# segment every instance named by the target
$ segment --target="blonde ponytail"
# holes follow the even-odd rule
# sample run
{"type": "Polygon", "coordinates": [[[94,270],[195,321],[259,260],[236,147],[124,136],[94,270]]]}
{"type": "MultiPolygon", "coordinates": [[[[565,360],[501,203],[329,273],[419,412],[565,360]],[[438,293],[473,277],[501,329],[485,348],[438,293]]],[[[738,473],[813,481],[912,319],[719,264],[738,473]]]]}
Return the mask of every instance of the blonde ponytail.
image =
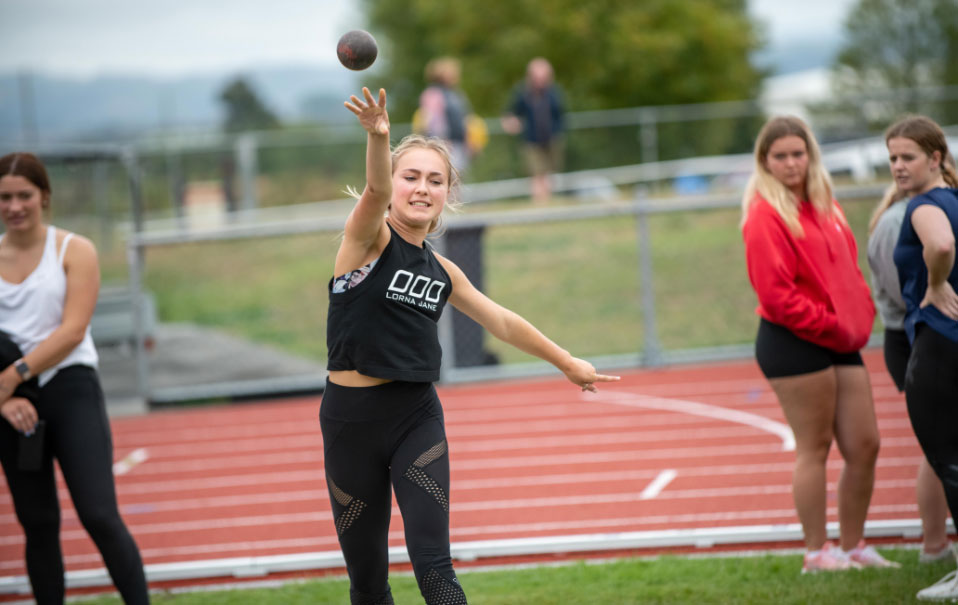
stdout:
{"type": "Polygon", "coordinates": [[[943,178],[948,185],[953,188],[958,188],[958,171],[956,171],[955,162],[953,157],[950,152],[946,150],[940,166],[943,178]]]}

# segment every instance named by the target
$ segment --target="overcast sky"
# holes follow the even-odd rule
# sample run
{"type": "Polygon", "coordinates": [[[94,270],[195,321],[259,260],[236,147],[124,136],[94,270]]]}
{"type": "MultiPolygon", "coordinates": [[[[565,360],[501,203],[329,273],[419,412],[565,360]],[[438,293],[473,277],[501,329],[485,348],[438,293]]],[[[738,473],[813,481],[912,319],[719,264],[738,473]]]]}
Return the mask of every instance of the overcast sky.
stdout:
{"type": "Polygon", "coordinates": [[[748,0],[749,9],[754,15],[767,23],[770,43],[781,45],[789,45],[800,42],[812,42],[817,38],[833,39],[840,36],[843,28],[845,17],[858,0],[803,0],[796,2],[781,0],[748,0]]]}
{"type": "MultiPolygon", "coordinates": [[[[3,50],[0,54],[0,71],[27,70],[82,77],[105,74],[173,76],[277,64],[334,64],[336,39],[345,31],[363,27],[364,21],[351,0],[0,0],[0,20],[3,24],[3,50]]],[[[768,23],[769,42],[774,46],[786,46],[800,42],[838,39],[844,18],[855,0],[805,0],[796,3],[779,0],[749,0],[751,12],[768,23]]]]}

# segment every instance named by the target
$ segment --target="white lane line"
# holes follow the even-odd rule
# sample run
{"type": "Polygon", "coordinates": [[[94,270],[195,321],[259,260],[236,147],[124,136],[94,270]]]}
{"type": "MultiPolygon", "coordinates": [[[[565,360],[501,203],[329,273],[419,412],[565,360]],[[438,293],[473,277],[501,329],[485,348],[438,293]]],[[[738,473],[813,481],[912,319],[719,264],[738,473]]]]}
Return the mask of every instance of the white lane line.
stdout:
{"type": "MultiPolygon", "coordinates": [[[[458,501],[453,504],[453,512],[492,510],[523,510],[533,507],[563,507],[596,504],[630,503],[656,498],[661,501],[701,500],[707,498],[740,498],[760,495],[769,496],[790,494],[792,489],[790,482],[786,480],[774,483],[766,482],[756,486],[722,486],[711,488],[671,489],[666,492],[662,491],[676,476],[676,470],[666,470],[661,473],[641,492],[632,491],[597,493],[586,495],[555,496],[536,498],[507,498],[458,501]]],[[[166,499],[153,502],[123,504],[120,510],[129,523],[148,518],[139,516],[170,512],[205,511],[222,510],[222,517],[230,517],[228,509],[236,507],[260,507],[270,505],[287,505],[291,507],[296,503],[316,503],[316,510],[327,511],[328,496],[325,489],[308,489],[243,495],[182,499],[166,499]]],[[[879,479],[874,486],[876,491],[913,489],[914,479],[879,479]]],[[[62,515],[63,519],[72,521],[77,518],[74,508],[65,506],[62,515]]],[[[0,524],[13,525],[17,518],[12,514],[0,514],[0,524]]],[[[570,480],[568,484],[581,485],[585,482],[570,480]]],[[[834,491],[838,486],[829,482],[828,489],[834,491]]],[[[453,482],[453,493],[462,493],[453,482]]],[[[394,514],[399,515],[399,509],[394,507],[394,514]]],[[[0,545],[5,537],[0,533],[0,545]]],[[[499,487],[511,487],[506,483],[499,487]]],[[[622,489],[630,489],[627,484],[622,489]]]]}
{"type": "MultiPolygon", "coordinates": [[[[701,428],[680,428],[684,425],[701,421],[696,415],[677,415],[673,412],[648,415],[656,418],[647,418],[623,409],[622,414],[614,414],[609,418],[597,416],[594,423],[585,419],[577,424],[566,420],[552,422],[546,427],[524,422],[516,423],[529,429],[520,435],[510,436],[504,431],[493,431],[494,425],[481,425],[491,430],[469,434],[447,429],[450,442],[458,452],[500,451],[504,449],[524,450],[594,444],[595,433],[601,433],[602,444],[660,442],[675,440],[703,442],[711,439],[734,438],[755,435],[754,427],[721,425],[701,428]],[[570,431],[577,433],[562,435],[557,434],[570,431]]],[[[186,463],[198,458],[214,463],[228,462],[238,453],[276,456],[295,455],[305,451],[316,451],[318,457],[320,446],[314,437],[246,440],[211,444],[181,444],[173,446],[149,446],[151,468],[158,464],[186,463]]],[[[898,430],[911,435],[911,423],[905,417],[898,419],[879,420],[879,426],[884,433],[898,430]]],[[[762,417],[771,412],[770,408],[755,416],[762,417]]]]}
{"type": "Polygon", "coordinates": [[[586,446],[594,447],[598,443],[604,446],[646,444],[670,444],[671,442],[698,443],[730,441],[741,443],[750,438],[754,441],[765,438],[749,427],[723,425],[704,428],[690,428],[674,430],[646,430],[640,427],[620,432],[585,432],[570,424],[567,430],[576,432],[575,434],[535,437],[528,436],[517,438],[495,439],[472,439],[455,441],[451,446],[458,453],[471,453],[531,450],[562,449],[568,451],[575,447],[586,446]]]}
{"type": "MultiPolygon", "coordinates": [[[[455,442],[457,451],[472,452],[553,448],[595,444],[595,434],[600,433],[603,444],[643,442],[656,442],[694,439],[700,441],[708,439],[737,438],[755,433],[746,427],[731,427],[725,426],[702,428],[658,428],[639,423],[634,412],[623,411],[624,414],[631,414],[631,418],[621,417],[605,426],[591,426],[566,419],[541,435],[531,430],[512,437],[496,434],[463,436],[447,430],[451,442],[455,442]],[[629,429],[617,431],[611,429],[629,429]]],[[[252,440],[241,440],[202,444],[182,444],[166,446],[149,446],[150,459],[164,464],[201,458],[216,461],[228,460],[239,452],[248,455],[260,452],[271,455],[301,452],[305,450],[320,450],[321,444],[313,435],[302,438],[287,437],[252,440]]],[[[665,414],[674,422],[678,418],[673,414],[665,414]]]]}
{"type": "Polygon", "coordinates": [[[113,465],[113,471],[114,475],[123,475],[127,473],[135,467],[145,461],[149,458],[149,452],[144,448],[138,448],[129,453],[128,455],[113,465]]]}
{"type": "Polygon", "coordinates": [[[665,487],[677,477],[677,472],[673,469],[665,469],[640,493],[639,499],[644,500],[653,499],[658,496],[665,487]]]}
{"type": "Polygon", "coordinates": [[[756,414],[696,402],[605,390],[595,395],[583,392],[582,397],[589,400],[626,406],[664,410],[670,410],[675,412],[691,414],[743,424],[774,434],[782,440],[782,451],[791,451],[795,450],[795,440],[792,431],[787,425],[756,414]]]}
{"type": "Polygon", "coordinates": [[[301,450],[307,448],[322,448],[321,438],[315,433],[292,435],[268,435],[257,438],[238,439],[234,438],[221,438],[217,436],[215,441],[210,440],[192,443],[187,441],[157,445],[150,445],[150,452],[153,457],[165,459],[198,457],[203,456],[234,455],[238,452],[252,453],[257,451],[270,452],[289,450],[301,450]]]}
{"type": "MultiPolygon", "coordinates": [[[[796,522],[794,507],[780,509],[745,511],[716,511],[701,513],[629,516],[614,518],[540,522],[510,523],[469,526],[453,526],[450,530],[450,535],[455,538],[501,534],[515,536],[540,532],[625,529],[653,526],[666,526],[677,530],[686,528],[691,524],[741,522],[796,522]]],[[[238,544],[201,544],[191,545],[185,544],[174,547],[145,547],[144,553],[151,557],[194,553],[237,552],[238,544]]],[[[918,512],[917,505],[913,504],[879,505],[870,507],[869,512],[876,515],[916,516],[918,512]]],[[[243,541],[246,548],[263,548],[294,547],[288,540],[269,540],[265,541],[243,541]]],[[[320,535],[312,526],[308,532],[314,536],[306,541],[315,545],[336,545],[335,535],[320,535]]],[[[401,517],[396,516],[388,536],[390,543],[401,543],[404,536],[401,517]]],[[[88,536],[81,530],[68,530],[63,537],[68,541],[79,540],[88,541],[88,536]]],[[[0,569],[22,566],[22,559],[8,562],[0,562],[0,569]]],[[[284,524],[313,521],[309,520],[295,520],[286,518],[277,522],[284,524]]],[[[22,534],[10,541],[8,545],[23,545],[22,534]]],[[[829,518],[837,518],[837,507],[829,507],[827,514],[829,518]]],[[[175,524],[170,523],[160,531],[176,531],[175,524]]],[[[331,517],[323,521],[331,528],[332,521],[331,517]]]]}
{"type": "MultiPolygon", "coordinates": [[[[713,446],[709,447],[696,446],[664,449],[632,448],[614,451],[513,456],[505,459],[494,457],[476,457],[460,455],[455,441],[450,440],[452,472],[543,466],[548,467],[576,464],[605,463],[609,462],[677,458],[693,458],[700,460],[725,456],[750,457],[769,455],[782,452],[782,447],[772,443],[745,445],[713,446]]],[[[183,478],[190,473],[211,470],[240,475],[254,469],[283,466],[288,468],[294,465],[307,465],[321,473],[323,466],[322,451],[315,450],[277,454],[241,455],[216,459],[161,461],[151,458],[151,463],[140,468],[135,475],[136,481],[146,480],[150,475],[169,475],[176,478],[183,478]]],[[[884,453],[895,447],[903,447],[917,452],[914,435],[900,437],[882,438],[882,449],[884,453]]],[[[6,485],[0,476],[0,486],[6,485]]],[[[4,495],[0,489],[0,499],[4,495]]]]}
{"type": "MultiPolygon", "coordinates": [[[[468,526],[453,526],[450,531],[452,537],[483,536],[498,533],[517,536],[525,533],[563,530],[604,529],[661,525],[678,528],[683,525],[748,520],[761,520],[767,522],[774,519],[791,522],[796,520],[794,507],[780,509],[745,511],[715,511],[704,513],[649,515],[603,519],[587,519],[564,521],[516,523],[468,526]]],[[[332,515],[301,514],[297,515],[275,515],[229,520],[213,519],[186,523],[182,522],[157,523],[149,525],[128,525],[135,535],[160,534],[171,532],[182,532],[193,534],[198,530],[215,526],[222,528],[235,528],[255,526],[308,524],[310,528],[303,533],[316,536],[315,540],[325,543],[335,544],[336,536],[321,536],[322,530],[317,531],[316,522],[332,531],[332,515]]],[[[917,515],[917,504],[900,504],[896,505],[872,505],[868,512],[873,515],[917,515]]],[[[81,529],[63,530],[61,537],[63,542],[81,541],[88,544],[88,535],[81,529]]],[[[394,511],[392,528],[389,534],[389,541],[403,540],[402,518],[394,511]]],[[[24,542],[22,534],[0,539],[0,546],[21,546],[24,542]]],[[[837,508],[829,507],[827,514],[829,518],[837,517],[837,508]]],[[[215,544],[204,548],[214,553],[218,548],[215,544]]],[[[5,566],[0,562],[0,570],[5,566]]]]}
{"type": "MultiPolygon", "coordinates": [[[[801,526],[797,523],[755,526],[728,526],[675,530],[666,529],[617,533],[585,534],[456,542],[451,543],[452,558],[463,561],[474,561],[483,558],[508,556],[678,546],[690,546],[696,548],[710,548],[718,544],[795,541],[801,538],[801,526]]],[[[266,576],[274,572],[343,568],[345,563],[339,550],[320,552],[251,556],[154,564],[147,564],[146,573],[152,580],[195,580],[199,578],[224,577],[244,578],[266,576]]],[[[910,535],[918,531],[919,519],[873,521],[866,524],[865,533],[867,537],[910,535]]],[[[69,586],[76,583],[88,586],[111,586],[111,580],[104,569],[68,571],[66,578],[69,586]]],[[[8,594],[30,592],[26,576],[0,578],[0,587],[8,594]]],[[[390,563],[409,563],[405,546],[397,544],[389,547],[390,563]]],[[[838,522],[829,522],[827,529],[831,535],[838,536],[838,522]]],[[[252,582],[258,587],[276,587],[277,582],[252,582]]],[[[250,587],[250,583],[244,582],[241,586],[250,587]]],[[[230,586],[239,587],[238,581],[230,586]]]]}
{"type": "MultiPolygon", "coordinates": [[[[293,552],[310,549],[337,547],[339,542],[335,536],[328,536],[324,538],[302,538],[278,540],[256,540],[215,544],[203,544],[153,548],[140,546],[139,550],[143,560],[149,562],[161,557],[188,557],[194,560],[202,560],[201,555],[216,555],[220,556],[224,553],[242,553],[246,554],[255,552],[261,557],[265,551],[293,552]]],[[[86,566],[98,563],[102,566],[102,557],[97,551],[82,554],[64,555],[64,561],[67,566],[86,566]]],[[[0,570],[23,569],[24,564],[22,560],[0,561],[0,570]]],[[[398,537],[391,532],[390,537],[394,539],[398,537]]]]}
{"type": "MultiPolygon", "coordinates": [[[[261,486],[294,483],[298,486],[314,484],[324,486],[321,466],[317,469],[268,473],[253,472],[233,476],[153,480],[125,481],[119,485],[118,492],[124,496],[159,494],[158,500],[175,499],[182,491],[194,495],[235,487],[261,486]]],[[[489,477],[483,475],[467,478],[454,474],[453,491],[506,487],[575,484],[586,482],[619,481],[642,481],[650,479],[655,471],[651,469],[629,469],[616,471],[549,473],[540,471],[532,475],[510,475],[502,473],[489,477]]],[[[765,475],[786,472],[791,473],[794,467],[794,460],[784,460],[776,462],[763,462],[751,464],[729,464],[701,465],[682,469],[683,476],[708,477],[723,475],[765,475]]],[[[895,438],[882,440],[883,455],[878,458],[877,467],[881,469],[916,466],[924,457],[916,450],[912,455],[896,456],[885,453],[899,446],[914,445],[914,436],[895,445],[895,438]]],[[[4,482],[0,481],[0,508],[9,506],[12,515],[12,500],[4,482]]],[[[57,491],[64,509],[72,509],[69,493],[61,483],[57,491]]],[[[840,459],[831,456],[826,467],[831,470],[840,470],[844,464],[840,459]]],[[[0,514],[0,522],[7,518],[0,514]]],[[[454,460],[453,469],[459,470],[454,460]]]]}
{"type": "MultiPolygon", "coordinates": [[[[166,502],[149,512],[203,510],[212,515],[214,509],[235,506],[288,502],[316,502],[317,510],[248,516],[232,516],[225,514],[215,518],[174,521],[156,521],[140,520],[124,506],[128,526],[137,533],[156,533],[166,531],[191,531],[231,527],[244,527],[291,522],[322,521],[333,518],[325,506],[325,492],[304,492],[273,495],[271,500],[263,496],[251,497],[247,496],[227,497],[212,502],[184,501],[166,502]]],[[[633,492],[596,494],[469,501],[452,503],[452,512],[460,514],[494,510],[526,511],[533,508],[561,508],[604,505],[623,505],[648,499],[641,494],[633,492]]],[[[699,500],[707,498],[749,498],[761,496],[789,496],[792,487],[786,483],[776,485],[767,485],[671,490],[659,497],[670,501],[699,500]]],[[[876,481],[876,489],[912,489],[914,483],[913,479],[876,481]]],[[[10,537],[0,535],[0,545],[6,544],[10,537]]],[[[393,517],[398,518],[400,511],[393,505],[393,517]]],[[[828,488],[833,491],[837,487],[831,483],[828,488]]],[[[65,530],[63,539],[67,540],[65,530]]]]}

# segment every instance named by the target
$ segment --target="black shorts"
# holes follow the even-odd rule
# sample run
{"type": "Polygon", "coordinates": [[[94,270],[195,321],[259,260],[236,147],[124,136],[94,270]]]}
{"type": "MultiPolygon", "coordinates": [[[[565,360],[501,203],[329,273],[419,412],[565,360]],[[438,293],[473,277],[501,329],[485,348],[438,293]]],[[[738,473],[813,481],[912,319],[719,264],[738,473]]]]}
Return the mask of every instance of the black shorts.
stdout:
{"type": "Polygon", "coordinates": [[[756,359],[764,375],[769,379],[794,376],[823,370],[831,366],[846,365],[864,365],[860,352],[848,353],[839,353],[800,338],[786,328],[761,318],[756,341],[756,359]]]}

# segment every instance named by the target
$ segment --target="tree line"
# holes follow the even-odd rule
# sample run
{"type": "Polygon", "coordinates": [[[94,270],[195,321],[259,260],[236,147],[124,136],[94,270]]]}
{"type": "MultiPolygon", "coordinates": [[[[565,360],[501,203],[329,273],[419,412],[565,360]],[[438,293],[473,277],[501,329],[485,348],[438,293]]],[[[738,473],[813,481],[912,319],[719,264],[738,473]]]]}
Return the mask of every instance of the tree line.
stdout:
{"type": "MultiPolygon", "coordinates": [[[[522,79],[527,60],[539,55],[549,58],[573,111],[754,99],[768,73],[754,64],[753,57],[766,43],[764,27],[749,16],[745,0],[646,0],[632,3],[609,0],[488,0],[484,2],[452,2],[441,0],[359,0],[362,11],[381,48],[371,85],[388,88],[392,115],[400,122],[411,117],[424,84],[423,68],[430,59],[443,55],[458,57],[462,65],[462,87],[477,113],[488,116],[501,114],[513,86],[522,79]]],[[[958,120],[958,97],[932,100],[920,88],[958,86],[958,7],[953,0],[858,0],[844,22],[844,43],[831,69],[836,93],[861,96],[878,91],[911,90],[863,106],[859,100],[815,108],[825,116],[852,112],[855,119],[835,118],[848,129],[870,130],[904,112],[924,112],[947,124],[958,120]]],[[[220,97],[226,109],[225,127],[230,131],[277,127],[279,123],[242,78],[230,83],[220,97]]],[[[720,154],[750,138],[758,118],[728,124],[675,126],[670,133],[680,149],[691,138],[708,142],[709,149],[694,151],[720,154]]]]}

